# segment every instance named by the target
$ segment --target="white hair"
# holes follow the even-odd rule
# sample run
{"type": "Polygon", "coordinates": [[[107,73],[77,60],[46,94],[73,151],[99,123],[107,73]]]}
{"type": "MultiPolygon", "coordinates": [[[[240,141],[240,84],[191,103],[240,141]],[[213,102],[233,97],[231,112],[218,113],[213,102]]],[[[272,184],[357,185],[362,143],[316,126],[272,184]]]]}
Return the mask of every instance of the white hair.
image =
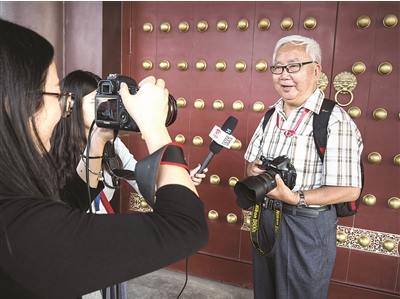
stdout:
{"type": "Polygon", "coordinates": [[[275,64],[275,60],[276,54],[280,48],[284,45],[288,43],[293,43],[291,44],[302,46],[300,45],[305,45],[306,49],[306,53],[310,55],[313,61],[317,61],[320,65],[322,61],[322,56],[321,49],[318,43],[314,39],[298,35],[290,35],[292,36],[287,36],[280,39],[277,43],[275,47],[272,62],[272,64],[275,64]]]}

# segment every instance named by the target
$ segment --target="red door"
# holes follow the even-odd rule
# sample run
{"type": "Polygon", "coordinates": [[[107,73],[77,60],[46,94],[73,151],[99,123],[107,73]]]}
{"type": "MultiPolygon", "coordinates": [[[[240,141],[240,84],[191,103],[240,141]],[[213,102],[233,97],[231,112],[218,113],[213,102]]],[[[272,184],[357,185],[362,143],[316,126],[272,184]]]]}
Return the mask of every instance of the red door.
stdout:
{"type": "MultiPolygon", "coordinates": [[[[177,121],[168,128],[172,137],[183,144],[189,168],[194,168],[208,156],[211,139],[208,135],[215,125],[221,126],[229,116],[237,117],[238,124],[233,134],[238,140],[230,150],[224,149],[211,160],[207,177],[197,189],[205,204],[205,212],[209,218],[210,242],[203,250],[189,258],[189,273],[195,275],[246,287],[252,288],[251,257],[251,246],[248,229],[248,212],[241,210],[235,203],[236,197],[232,189],[236,182],[245,177],[244,152],[253,133],[267,108],[278,99],[268,70],[276,41],[283,36],[297,34],[315,38],[321,45],[323,54],[322,65],[324,75],[319,83],[328,98],[336,99],[353,117],[363,136],[365,175],[364,199],[356,216],[340,219],[338,231],[338,254],[329,298],[392,298],[400,294],[400,263],[398,245],[400,240],[399,195],[400,170],[399,123],[399,2],[332,2],[123,2],[122,73],[138,80],[150,75],[164,79],[171,94],[177,99],[180,106],[177,121]]],[[[137,160],[146,156],[146,146],[138,134],[124,139],[137,160]]],[[[125,211],[132,211],[132,192],[126,185],[122,191],[125,211]]],[[[185,265],[183,261],[170,267],[184,272],[185,265]]]]}

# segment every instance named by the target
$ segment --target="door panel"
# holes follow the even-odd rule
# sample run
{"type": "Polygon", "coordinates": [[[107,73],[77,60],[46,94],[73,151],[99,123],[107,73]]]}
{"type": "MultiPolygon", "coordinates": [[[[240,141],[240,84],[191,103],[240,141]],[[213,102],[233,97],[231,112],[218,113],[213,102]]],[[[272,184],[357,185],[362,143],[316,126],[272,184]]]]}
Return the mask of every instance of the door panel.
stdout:
{"type": "MultiPolygon", "coordinates": [[[[382,248],[382,242],[387,238],[394,237],[389,235],[382,236],[382,232],[398,235],[400,230],[399,211],[388,208],[388,198],[399,196],[399,167],[394,165],[393,159],[399,151],[399,105],[398,68],[388,75],[384,76],[379,74],[377,70],[380,63],[388,61],[394,66],[399,64],[399,26],[389,29],[384,27],[383,20],[385,16],[399,10],[399,3],[377,2],[366,2],[361,13],[354,2],[340,2],[339,6],[336,37],[336,41],[332,78],[343,72],[352,72],[352,66],[358,62],[365,63],[366,69],[364,73],[355,75],[357,86],[353,92],[354,98],[353,102],[344,108],[348,110],[356,107],[360,109],[361,115],[355,121],[362,134],[364,143],[363,159],[365,167],[365,186],[363,192],[364,196],[370,194],[376,197],[376,203],[372,205],[361,204],[358,213],[353,217],[339,219],[339,225],[363,229],[360,235],[367,236],[371,243],[365,249],[356,242],[349,242],[349,248],[338,248],[338,256],[333,275],[334,280],[345,281],[351,284],[374,288],[391,292],[396,290],[398,271],[398,253],[393,256],[386,256],[387,251],[382,248]],[[388,111],[388,116],[385,120],[377,121],[373,116],[373,111],[378,108],[383,108],[388,111]],[[371,19],[369,27],[362,29],[356,26],[356,20],[363,15],[371,19]],[[367,156],[375,151],[383,157],[379,164],[371,164],[367,156]],[[371,256],[371,246],[375,248],[375,252],[380,254],[371,256]]],[[[339,102],[346,103],[351,99],[350,95],[337,94],[339,102]]],[[[336,95],[337,91],[331,83],[330,87],[331,99],[336,95]]]]}
{"type": "MultiPolygon", "coordinates": [[[[274,88],[269,70],[276,41],[286,35],[299,34],[315,38],[322,47],[322,66],[326,81],[319,82],[327,97],[338,100],[354,119],[363,137],[364,145],[365,185],[359,211],[355,216],[339,219],[336,261],[329,298],[340,298],[344,294],[352,294],[355,299],[369,294],[375,298],[389,298],[399,295],[399,263],[400,221],[398,205],[400,173],[395,158],[399,153],[399,24],[390,27],[399,16],[399,2],[363,2],[360,10],[360,2],[123,2],[123,37],[122,42],[123,72],[138,80],[150,75],[164,79],[170,92],[180,103],[177,121],[168,128],[173,139],[182,143],[189,167],[194,168],[208,156],[211,139],[208,135],[215,125],[221,127],[229,116],[235,116],[239,122],[233,133],[239,142],[231,149],[224,149],[212,158],[206,180],[197,188],[205,205],[205,213],[213,212],[214,219],[209,219],[210,243],[198,253],[189,258],[189,273],[250,288],[252,287],[251,266],[251,246],[248,229],[249,211],[243,211],[235,204],[234,183],[246,176],[245,150],[254,132],[268,107],[277,101],[279,97],[274,88]],[[354,90],[346,91],[346,77],[356,81],[354,90]],[[263,27],[258,23],[266,17],[270,27],[263,27]],[[389,22],[382,21],[390,14],[394,15],[389,22]],[[187,65],[187,69],[178,67],[178,63],[187,65]],[[186,21],[187,32],[180,32],[184,27],[186,21]],[[150,23],[153,29],[145,33],[150,23]],[[384,62],[391,63],[378,68],[384,62]],[[146,70],[150,61],[152,67],[146,70]],[[365,71],[359,71],[364,64],[365,71]]],[[[138,133],[123,139],[138,160],[147,155],[145,144],[138,133]]],[[[169,267],[184,272],[184,261],[169,267]]],[[[132,190],[125,188],[122,192],[126,202],[132,190]]],[[[126,203],[126,211],[132,211],[126,203]]]]}
{"type": "MultiPolygon", "coordinates": [[[[233,103],[238,100],[245,102],[249,100],[248,92],[251,80],[249,72],[236,72],[234,66],[237,61],[244,58],[246,65],[250,65],[252,32],[247,30],[238,35],[234,25],[237,20],[236,12],[248,10],[251,15],[255,6],[248,6],[246,2],[231,2],[229,12],[226,9],[226,3],[217,2],[211,11],[207,3],[196,2],[193,23],[194,30],[193,34],[192,73],[192,100],[202,99],[206,106],[202,109],[193,109],[191,117],[191,127],[194,134],[203,138],[204,142],[200,147],[192,146],[189,155],[198,163],[202,163],[209,152],[209,145],[211,141],[208,135],[215,124],[220,127],[230,115],[238,118],[238,125],[232,134],[244,144],[247,132],[243,129],[247,121],[247,114],[233,111],[233,103]],[[199,32],[196,27],[199,21],[205,21],[209,24],[206,32],[199,32]],[[228,25],[226,31],[219,32],[216,28],[219,21],[225,21],[228,25]],[[197,70],[196,63],[201,60],[207,62],[207,68],[202,71],[197,70]],[[226,64],[226,70],[217,71],[215,66],[220,59],[226,64]],[[214,103],[218,99],[224,106],[222,110],[213,109],[214,103]],[[240,47],[234,47],[225,41],[236,39],[240,47]]],[[[238,260],[240,256],[240,241],[241,209],[236,206],[233,190],[229,183],[231,177],[241,178],[243,174],[243,147],[239,150],[230,150],[224,149],[210,161],[208,176],[215,175],[219,177],[220,181],[219,185],[211,185],[206,181],[199,187],[199,191],[205,203],[206,214],[211,210],[218,212],[218,219],[209,221],[210,233],[210,242],[201,252],[230,259],[238,260]],[[238,221],[234,223],[227,223],[227,217],[229,213],[236,215],[238,221]]]]}

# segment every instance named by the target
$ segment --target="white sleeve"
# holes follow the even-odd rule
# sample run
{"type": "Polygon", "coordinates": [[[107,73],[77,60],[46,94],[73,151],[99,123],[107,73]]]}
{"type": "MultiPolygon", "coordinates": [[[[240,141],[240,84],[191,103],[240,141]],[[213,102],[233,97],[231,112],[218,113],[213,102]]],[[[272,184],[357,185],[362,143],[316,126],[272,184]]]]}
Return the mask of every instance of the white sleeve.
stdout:
{"type": "MultiPolygon", "coordinates": [[[[137,162],[134,158],[134,157],[130,152],[128,148],[125,145],[120,138],[117,137],[115,140],[115,151],[116,153],[120,158],[123,164],[123,169],[128,170],[134,171],[137,162]]],[[[129,184],[140,194],[139,188],[138,187],[136,181],[128,181],[129,184]]]]}

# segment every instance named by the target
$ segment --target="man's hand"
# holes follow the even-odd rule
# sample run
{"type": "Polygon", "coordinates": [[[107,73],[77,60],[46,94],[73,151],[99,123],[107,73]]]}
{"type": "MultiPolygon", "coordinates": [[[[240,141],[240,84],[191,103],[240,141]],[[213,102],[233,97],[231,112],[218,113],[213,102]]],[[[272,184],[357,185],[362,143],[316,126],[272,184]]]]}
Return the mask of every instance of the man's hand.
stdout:
{"type": "Polygon", "coordinates": [[[298,193],[294,192],[293,192],[287,187],[282,179],[279,175],[280,174],[275,174],[275,179],[277,187],[271,190],[267,195],[270,198],[277,199],[288,204],[293,205],[297,205],[299,201],[299,197],[298,193]]]}
{"type": "Polygon", "coordinates": [[[266,172],[258,167],[258,166],[262,165],[262,161],[258,159],[256,159],[253,162],[249,163],[248,167],[247,165],[247,175],[250,176],[256,176],[264,172],[266,172]]]}

